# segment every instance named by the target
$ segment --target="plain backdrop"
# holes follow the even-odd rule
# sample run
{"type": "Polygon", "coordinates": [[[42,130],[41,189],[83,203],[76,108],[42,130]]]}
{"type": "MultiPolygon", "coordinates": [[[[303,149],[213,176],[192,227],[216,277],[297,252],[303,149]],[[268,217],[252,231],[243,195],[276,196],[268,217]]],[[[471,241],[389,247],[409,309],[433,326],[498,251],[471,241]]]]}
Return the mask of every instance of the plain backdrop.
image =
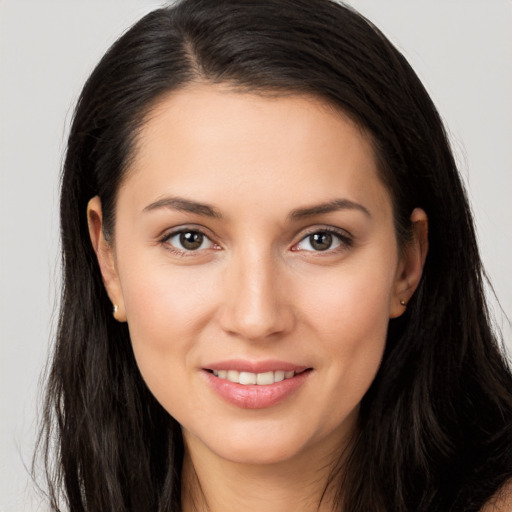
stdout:
{"type": "MultiPolygon", "coordinates": [[[[164,2],[148,0],[0,0],[0,430],[0,512],[45,511],[28,475],[35,437],[41,376],[54,332],[58,307],[58,182],[67,131],[74,103],[87,76],[106,49],[123,31],[141,16],[164,2]]],[[[447,125],[474,210],[484,263],[506,316],[512,316],[512,0],[352,0],[352,4],[379,26],[406,55],[431,94],[447,125]]],[[[493,300],[498,322],[502,326],[508,346],[512,348],[510,327],[493,300]]]]}

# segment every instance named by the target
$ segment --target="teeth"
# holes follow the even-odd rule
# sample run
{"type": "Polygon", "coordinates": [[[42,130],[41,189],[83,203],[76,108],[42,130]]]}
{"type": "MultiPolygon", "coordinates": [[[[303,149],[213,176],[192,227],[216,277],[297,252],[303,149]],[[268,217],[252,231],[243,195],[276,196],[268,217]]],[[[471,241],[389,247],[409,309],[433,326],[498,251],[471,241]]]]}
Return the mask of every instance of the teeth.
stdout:
{"type": "Polygon", "coordinates": [[[252,385],[256,384],[257,379],[257,375],[253,373],[247,372],[240,372],[239,379],[239,383],[242,384],[247,385],[251,384],[252,385]]]}
{"type": "Polygon", "coordinates": [[[226,377],[228,381],[239,383],[239,379],[240,373],[237,371],[233,370],[229,370],[227,371],[227,375],[226,377]]]}
{"type": "Polygon", "coordinates": [[[213,370],[213,374],[219,378],[228,380],[232,382],[247,385],[269,385],[286,379],[291,378],[295,375],[295,371],[284,371],[280,370],[273,372],[271,371],[262,373],[240,372],[233,370],[213,370]]]}
{"type": "Polygon", "coordinates": [[[274,372],[270,371],[270,372],[261,373],[257,374],[256,379],[256,383],[259,385],[266,385],[273,384],[275,381],[274,372]]]}
{"type": "Polygon", "coordinates": [[[279,382],[285,379],[285,372],[283,371],[275,371],[274,374],[274,382],[279,382]]]}

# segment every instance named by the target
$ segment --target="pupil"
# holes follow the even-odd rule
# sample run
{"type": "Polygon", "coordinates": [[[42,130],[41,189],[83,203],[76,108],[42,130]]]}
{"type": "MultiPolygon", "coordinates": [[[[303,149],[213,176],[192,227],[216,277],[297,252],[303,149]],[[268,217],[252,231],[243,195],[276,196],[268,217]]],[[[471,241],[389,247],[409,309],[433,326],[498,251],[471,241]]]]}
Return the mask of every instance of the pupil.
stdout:
{"type": "Polygon", "coordinates": [[[196,232],[184,232],[180,234],[180,243],[185,249],[192,250],[198,249],[201,245],[203,241],[203,234],[196,232]]]}
{"type": "Polygon", "coordinates": [[[316,233],[310,236],[310,242],[312,247],[318,251],[322,251],[326,250],[330,248],[332,244],[332,235],[327,232],[319,232],[321,233],[316,233]]]}

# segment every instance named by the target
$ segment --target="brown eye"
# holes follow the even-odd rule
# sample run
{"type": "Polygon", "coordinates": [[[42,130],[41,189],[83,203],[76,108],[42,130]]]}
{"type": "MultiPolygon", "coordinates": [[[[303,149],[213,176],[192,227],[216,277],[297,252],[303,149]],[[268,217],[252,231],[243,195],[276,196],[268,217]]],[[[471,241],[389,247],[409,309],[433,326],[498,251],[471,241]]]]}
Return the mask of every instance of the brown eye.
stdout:
{"type": "Polygon", "coordinates": [[[295,245],[293,250],[312,252],[320,252],[331,251],[345,247],[350,247],[352,242],[350,238],[341,233],[336,232],[329,230],[318,230],[307,235],[296,245],[295,245]]]}
{"type": "Polygon", "coordinates": [[[194,230],[183,230],[172,233],[163,240],[164,243],[178,252],[192,252],[212,248],[215,244],[202,232],[194,230]]]}
{"type": "Polygon", "coordinates": [[[205,236],[201,233],[192,231],[187,231],[189,232],[184,232],[180,233],[179,238],[180,243],[183,248],[187,250],[196,250],[200,248],[202,244],[205,236]]]}
{"type": "Polygon", "coordinates": [[[320,251],[324,251],[331,248],[333,241],[333,237],[331,233],[327,232],[319,232],[313,234],[309,236],[309,242],[311,246],[314,250],[320,251]]]}

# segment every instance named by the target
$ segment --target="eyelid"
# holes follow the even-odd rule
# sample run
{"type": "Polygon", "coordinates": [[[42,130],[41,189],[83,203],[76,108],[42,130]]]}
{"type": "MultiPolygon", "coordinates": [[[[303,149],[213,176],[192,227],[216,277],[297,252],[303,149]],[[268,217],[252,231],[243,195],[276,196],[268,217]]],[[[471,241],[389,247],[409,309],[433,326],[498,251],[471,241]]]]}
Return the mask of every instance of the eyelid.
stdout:
{"type": "Polygon", "coordinates": [[[159,241],[163,241],[177,234],[189,231],[192,232],[197,232],[202,234],[208,238],[208,239],[212,240],[214,237],[210,230],[201,225],[190,223],[192,224],[183,224],[176,226],[167,228],[161,231],[159,235],[156,237],[159,241]]]}
{"type": "Polygon", "coordinates": [[[343,229],[330,226],[320,226],[322,225],[308,228],[300,233],[300,239],[292,245],[291,251],[302,252],[315,253],[319,255],[331,254],[334,252],[345,249],[353,245],[353,236],[347,231],[343,229]],[[297,246],[307,238],[315,233],[329,233],[334,235],[340,239],[341,245],[333,249],[327,249],[324,251],[315,251],[298,249],[297,246]]]}
{"type": "MultiPolygon", "coordinates": [[[[187,256],[191,256],[196,255],[210,249],[218,250],[222,248],[220,244],[215,241],[213,236],[202,226],[191,224],[178,226],[165,230],[162,234],[158,236],[158,242],[166,247],[166,249],[176,254],[187,256]],[[180,249],[171,245],[166,242],[171,238],[185,232],[197,232],[209,240],[212,246],[205,249],[192,250],[180,249]]],[[[353,245],[353,235],[344,229],[331,226],[326,226],[319,225],[313,226],[301,231],[299,240],[294,242],[291,248],[292,251],[314,253],[321,255],[331,254],[335,252],[349,248],[353,245]],[[297,246],[308,237],[316,233],[323,233],[331,233],[340,240],[340,245],[332,249],[327,249],[324,251],[318,251],[298,249],[297,246]]]]}
{"type": "Polygon", "coordinates": [[[165,230],[158,238],[158,242],[165,247],[165,249],[175,254],[182,256],[192,256],[197,255],[211,249],[218,250],[221,248],[219,244],[213,240],[212,235],[208,234],[206,229],[200,226],[194,225],[183,225],[165,230]],[[188,232],[192,232],[199,233],[211,243],[210,247],[203,249],[191,250],[181,249],[170,244],[168,240],[176,236],[188,232]]]}

